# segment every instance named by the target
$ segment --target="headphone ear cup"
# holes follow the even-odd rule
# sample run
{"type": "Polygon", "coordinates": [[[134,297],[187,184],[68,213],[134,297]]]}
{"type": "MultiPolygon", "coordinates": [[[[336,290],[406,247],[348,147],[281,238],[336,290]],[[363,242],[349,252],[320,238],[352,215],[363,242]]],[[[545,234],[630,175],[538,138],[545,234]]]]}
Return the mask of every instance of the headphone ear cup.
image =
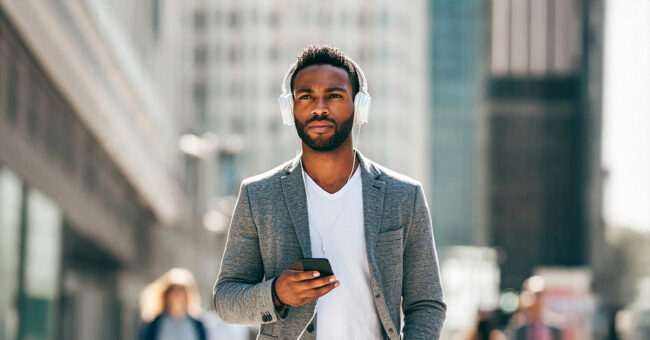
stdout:
{"type": "Polygon", "coordinates": [[[285,94],[287,95],[282,95],[278,98],[278,102],[280,107],[280,111],[283,119],[284,124],[289,126],[294,125],[293,108],[293,94],[285,94]]]}
{"type": "Polygon", "coordinates": [[[355,109],[355,122],[359,125],[361,125],[368,122],[368,118],[370,109],[371,99],[370,95],[360,92],[355,95],[354,103],[355,109]]]}

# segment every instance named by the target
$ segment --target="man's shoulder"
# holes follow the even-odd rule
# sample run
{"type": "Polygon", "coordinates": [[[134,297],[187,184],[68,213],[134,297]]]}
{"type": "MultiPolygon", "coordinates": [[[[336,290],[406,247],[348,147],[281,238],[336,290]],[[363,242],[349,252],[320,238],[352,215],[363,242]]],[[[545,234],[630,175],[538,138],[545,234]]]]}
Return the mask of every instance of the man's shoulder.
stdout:
{"type": "Polygon", "coordinates": [[[421,186],[421,182],[413,178],[394,170],[393,170],[374,161],[367,159],[368,162],[377,169],[380,174],[378,179],[387,183],[391,185],[403,186],[412,188],[414,187],[421,186]]]}
{"type": "Polygon", "coordinates": [[[287,169],[292,165],[295,159],[291,159],[271,169],[259,174],[246,178],[242,181],[242,185],[249,187],[272,182],[279,179],[287,173],[287,169]]]}

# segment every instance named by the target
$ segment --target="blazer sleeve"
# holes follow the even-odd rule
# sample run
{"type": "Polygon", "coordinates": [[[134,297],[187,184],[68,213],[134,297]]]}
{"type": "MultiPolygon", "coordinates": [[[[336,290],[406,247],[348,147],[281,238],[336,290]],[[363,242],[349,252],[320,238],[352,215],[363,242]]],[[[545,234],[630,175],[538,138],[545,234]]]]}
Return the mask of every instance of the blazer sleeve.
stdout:
{"type": "Polygon", "coordinates": [[[447,307],[443,301],[443,294],[430,214],[429,209],[421,185],[417,184],[415,192],[413,212],[409,227],[406,231],[403,262],[404,269],[403,274],[402,306],[404,313],[404,325],[403,332],[405,340],[422,339],[438,339],[441,333],[447,307]]]}
{"type": "Polygon", "coordinates": [[[271,293],[273,278],[265,278],[257,230],[253,217],[246,184],[242,183],[231,221],[219,274],[213,290],[213,301],[215,310],[219,317],[226,323],[232,324],[255,325],[274,322],[286,317],[286,313],[281,316],[276,312],[271,293]]]}

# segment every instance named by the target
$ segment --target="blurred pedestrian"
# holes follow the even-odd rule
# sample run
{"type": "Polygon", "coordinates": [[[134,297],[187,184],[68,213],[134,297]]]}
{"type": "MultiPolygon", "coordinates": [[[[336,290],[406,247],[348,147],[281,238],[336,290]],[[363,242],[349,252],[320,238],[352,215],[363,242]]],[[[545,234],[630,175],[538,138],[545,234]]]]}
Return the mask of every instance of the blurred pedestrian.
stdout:
{"type": "Polygon", "coordinates": [[[477,314],[477,323],[469,330],[463,332],[454,337],[454,340],[505,340],[506,338],[503,332],[499,329],[497,321],[493,311],[479,311],[477,314]]]}
{"type": "Polygon", "coordinates": [[[207,340],[205,327],[200,319],[201,315],[200,300],[194,277],[187,269],[175,268],[168,271],[155,281],[147,286],[140,295],[140,301],[143,324],[140,334],[140,340],[207,340]]]}
{"type": "Polygon", "coordinates": [[[506,330],[506,335],[508,339],[515,340],[559,340],[563,338],[560,329],[549,324],[548,320],[543,318],[544,306],[543,294],[545,289],[544,279],[539,276],[534,276],[524,281],[522,292],[520,295],[520,311],[513,315],[506,330]]]}

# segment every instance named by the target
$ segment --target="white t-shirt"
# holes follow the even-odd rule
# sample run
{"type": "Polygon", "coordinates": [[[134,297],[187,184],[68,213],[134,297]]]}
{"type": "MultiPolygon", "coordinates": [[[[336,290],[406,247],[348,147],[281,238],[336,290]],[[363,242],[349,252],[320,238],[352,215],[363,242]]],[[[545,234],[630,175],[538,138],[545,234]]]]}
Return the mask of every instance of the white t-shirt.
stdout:
{"type": "Polygon", "coordinates": [[[317,339],[381,339],[381,331],[379,319],[377,314],[372,293],[366,247],[364,225],[361,175],[358,167],[354,174],[347,184],[333,195],[319,187],[304,171],[306,186],[312,257],[329,259],[335,276],[341,284],[317,301],[317,339]],[[322,251],[323,241],[325,252],[322,251]]]}

